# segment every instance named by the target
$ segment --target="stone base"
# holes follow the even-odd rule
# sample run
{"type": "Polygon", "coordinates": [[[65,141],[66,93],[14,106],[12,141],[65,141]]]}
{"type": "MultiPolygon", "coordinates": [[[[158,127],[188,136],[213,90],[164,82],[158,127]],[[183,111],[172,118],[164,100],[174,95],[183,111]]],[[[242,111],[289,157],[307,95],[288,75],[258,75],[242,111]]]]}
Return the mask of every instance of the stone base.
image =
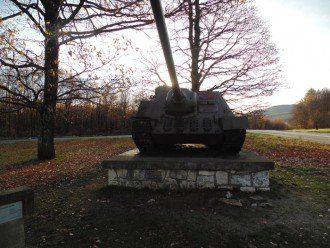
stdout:
{"type": "Polygon", "coordinates": [[[274,162],[249,152],[242,152],[237,156],[226,157],[213,154],[192,154],[174,152],[159,156],[144,156],[139,154],[138,150],[132,150],[102,162],[102,167],[108,170],[108,185],[115,185],[136,188],[165,189],[176,189],[215,188],[230,189],[237,188],[243,191],[252,192],[257,190],[261,191],[265,191],[269,190],[269,170],[274,169],[274,162]]]}

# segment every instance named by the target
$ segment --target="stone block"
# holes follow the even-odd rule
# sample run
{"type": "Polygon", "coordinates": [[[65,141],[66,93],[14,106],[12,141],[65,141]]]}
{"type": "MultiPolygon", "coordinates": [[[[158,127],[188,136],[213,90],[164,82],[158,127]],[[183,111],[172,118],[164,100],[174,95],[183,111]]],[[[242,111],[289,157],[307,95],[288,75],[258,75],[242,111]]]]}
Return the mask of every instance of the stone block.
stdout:
{"type": "Polygon", "coordinates": [[[125,183],[127,187],[136,188],[142,188],[142,183],[139,181],[127,180],[125,183]]]}
{"type": "Polygon", "coordinates": [[[151,181],[146,180],[141,182],[141,187],[144,188],[151,188],[151,181]]]}
{"type": "Polygon", "coordinates": [[[127,180],[122,178],[118,178],[117,181],[119,186],[128,186],[127,183],[127,182],[131,180],[127,180]]]}
{"type": "Polygon", "coordinates": [[[112,186],[113,185],[118,185],[119,184],[117,180],[108,180],[108,185],[112,186]]]}
{"type": "Polygon", "coordinates": [[[178,187],[178,185],[177,180],[169,178],[167,178],[164,180],[164,184],[166,184],[168,188],[173,189],[177,189],[178,187]]]}
{"type": "Polygon", "coordinates": [[[146,176],[145,170],[134,170],[133,173],[133,179],[136,180],[144,180],[145,178],[145,174],[146,176]]]}
{"type": "Polygon", "coordinates": [[[117,176],[120,178],[126,178],[127,176],[127,169],[117,169],[117,176]]]}
{"type": "Polygon", "coordinates": [[[252,182],[253,186],[258,187],[268,187],[269,185],[269,172],[267,171],[262,171],[260,172],[252,173],[252,182]]]}
{"type": "Polygon", "coordinates": [[[170,177],[174,179],[180,179],[180,180],[188,178],[187,177],[187,171],[183,170],[174,170],[170,172],[170,177]]]}
{"type": "Polygon", "coordinates": [[[108,172],[108,179],[109,181],[114,180],[118,179],[117,178],[117,175],[115,170],[113,169],[109,169],[108,172]]]}
{"type": "Polygon", "coordinates": [[[192,181],[196,181],[197,175],[197,171],[193,171],[189,170],[187,174],[187,180],[192,181]]]}
{"type": "Polygon", "coordinates": [[[196,182],[192,181],[183,180],[179,182],[179,185],[180,189],[191,189],[196,188],[196,182]]]}
{"type": "Polygon", "coordinates": [[[166,172],[165,170],[146,170],[145,173],[146,171],[145,179],[157,182],[161,182],[165,178],[166,172]]]}
{"type": "Polygon", "coordinates": [[[257,187],[257,189],[256,187],[257,191],[263,191],[261,192],[266,191],[270,191],[270,188],[268,187],[257,187]]]}
{"type": "Polygon", "coordinates": [[[215,187],[214,180],[214,176],[210,176],[198,175],[197,178],[197,187],[200,188],[213,188],[215,187]]]}
{"type": "Polygon", "coordinates": [[[198,173],[198,175],[205,176],[212,176],[216,173],[213,171],[200,170],[198,173]]]}
{"type": "Polygon", "coordinates": [[[166,178],[170,178],[170,174],[171,170],[165,170],[165,175],[164,180],[166,178]]]}
{"type": "Polygon", "coordinates": [[[158,182],[160,183],[157,183],[157,189],[165,189],[169,187],[165,184],[167,183],[162,182],[158,182]]]}
{"type": "Polygon", "coordinates": [[[251,175],[249,174],[233,174],[235,175],[230,175],[229,180],[229,184],[232,185],[240,186],[242,187],[247,186],[251,186],[251,175]]]}
{"type": "Polygon", "coordinates": [[[233,187],[228,185],[221,185],[216,187],[219,189],[224,189],[233,190],[233,187]]]}
{"type": "Polygon", "coordinates": [[[185,180],[181,180],[180,182],[179,180],[179,188],[182,189],[186,189],[188,186],[187,182],[189,182],[185,180]]]}
{"type": "Polygon", "coordinates": [[[219,185],[227,185],[228,183],[228,173],[226,172],[221,171],[217,171],[215,175],[216,177],[216,184],[219,185]]]}
{"type": "Polygon", "coordinates": [[[158,183],[154,181],[152,181],[150,187],[152,189],[157,189],[158,183]]]}
{"type": "Polygon", "coordinates": [[[251,187],[245,186],[247,187],[240,187],[240,190],[244,192],[251,192],[251,193],[256,191],[256,188],[255,187],[251,187]]]}

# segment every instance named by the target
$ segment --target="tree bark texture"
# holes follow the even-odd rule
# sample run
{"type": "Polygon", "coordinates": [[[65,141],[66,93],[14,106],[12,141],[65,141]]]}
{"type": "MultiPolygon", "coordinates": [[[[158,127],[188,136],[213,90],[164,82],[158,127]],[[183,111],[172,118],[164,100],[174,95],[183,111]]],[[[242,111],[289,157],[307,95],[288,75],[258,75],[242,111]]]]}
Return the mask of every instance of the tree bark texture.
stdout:
{"type": "Polygon", "coordinates": [[[201,33],[200,28],[200,7],[199,0],[195,0],[193,3],[189,0],[189,40],[191,55],[191,77],[192,91],[197,92],[199,91],[200,87],[200,79],[199,66],[200,44],[200,37],[201,33]]]}
{"type": "Polygon", "coordinates": [[[58,30],[56,22],[57,16],[57,10],[55,6],[55,9],[50,9],[49,13],[46,12],[46,16],[48,14],[48,18],[46,17],[46,25],[48,32],[47,36],[45,40],[45,61],[44,68],[45,66],[44,99],[44,103],[41,108],[40,113],[40,119],[41,123],[40,132],[38,139],[38,158],[42,160],[46,160],[55,158],[54,135],[54,130],[56,114],[56,105],[58,85],[58,65],[59,53],[58,30]]]}

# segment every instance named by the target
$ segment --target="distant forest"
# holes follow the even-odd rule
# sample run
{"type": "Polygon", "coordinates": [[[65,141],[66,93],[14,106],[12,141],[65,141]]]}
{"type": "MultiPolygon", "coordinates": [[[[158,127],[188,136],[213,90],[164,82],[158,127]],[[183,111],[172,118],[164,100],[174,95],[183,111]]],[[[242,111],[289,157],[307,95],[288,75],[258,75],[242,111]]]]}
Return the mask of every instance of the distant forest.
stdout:
{"type": "MultiPolygon", "coordinates": [[[[118,93],[118,99],[109,99],[100,97],[96,102],[79,101],[75,100],[57,104],[55,130],[55,134],[59,136],[75,135],[79,136],[86,135],[130,134],[130,117],[133,116],[137,108],[140,98],[134,99],[129,99],[128,93],[118,93]]],[[[264,110],[254,111],[247,114],[249,119],[250,129],[265,129],[282,130],[296,128],[326,128],[330,127],[330,89],[317,90],[311,89],[306,93],[305,97],[294,106],[292,112],[292,118],[288,121],[281,119],[270,120],[264,114],[264,110]]],[[[0,137],[14,138],[19,137],[37,137],[40,126],[40,117],[36,110],[32,108],[24,108],[17,110],[11,109],[11,104],[0,103],[0,137]]]]}
{"type": "MultiPolygon", "coordinates": [[[[135,104],[130,102],[126,94],[122,94],[119,100],[115,101],[103,101],[100,99],[97,103],[88,102],[68,101],[64,103],[57,104],[55,130],[55,134],[60,136],[75,135],[97,135],[120,134],[125,134],[130,132],[130,118],[136,110],[135,104]]],[[[11,105],[9,104],[0,103],[0,137],[16,138],[17,137],[34,137],[38,136],[38,132],[40,125],[40,117],[37,111],[31,108],[23,108],[19,110],[11,111],[11,105]]]]}
{"type": "Polygon", "coordinates": [[[265,111],[261,110],[253,111],[248,114],[250,124],[250,128],[255,129],[269,129],[282,130],[295,128],[304,129],[309,129],[330,128],[330,89],[324,89],[320,90],[310,89],[306,94],[304,98],[294,105],[292,109],[291,118],[287,119],[280,119],[282,118],[275,119],[271,119],[265,115],[265,111]]]}

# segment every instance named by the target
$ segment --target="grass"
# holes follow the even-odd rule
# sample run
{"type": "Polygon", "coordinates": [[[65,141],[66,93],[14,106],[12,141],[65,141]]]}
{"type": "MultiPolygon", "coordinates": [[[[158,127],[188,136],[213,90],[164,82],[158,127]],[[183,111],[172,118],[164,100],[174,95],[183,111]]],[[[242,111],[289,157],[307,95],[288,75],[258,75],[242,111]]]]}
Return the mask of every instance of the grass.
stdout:
{"type": "Polygon", "coordinates": [[[233,198],[242,200],[243,207],[233,207],[217,200],[225,195],[226,191],[213,190],[193,191],[169,191],[133,190],[106,186],[106,174],[100,167],[100,162],[106,158],[135,147],[130,139],[116,139],[60,141],[56,142],[57,156],[55,160],[44,162],[37,161],[35,155],[35,142],[18,143],[13,145],[0,145],[0,185],[2,189],[23,185],[30,185],[36,192],[36,206],[34,214],[26,219],[26,235],[27,247],[327,247],[329,240],[328,236],[330,196],[329,180],[330,146],[293,139],[257,134],[248,134],[244,148],[276,161],[276,170],[271,173],[271,191],[257,194],[272,206],[265,208],[251,206],[250,194],[233,191],[233,198]]]}
{"type": "Polygon", "coordinates": [[[285,131],[292,132],[308,132],[323,133],[330,133],[330,128],[324,128],[322,129],[297,129],[287,130],[285,131]]]}
{"type": "Polygon", "coordinates": [[[245,148],[253,151],[258,154],[269,158],[275,161],[276,165],[276,170],[271,172],[271,177],[277,180],[278,183],[284,184],[290,188],[294,187],[295,188],[294,192],[306,197],[311,197],[316,201],[327,202],[330,194],[330,185],[329,181],[330,169],[330,147],[329,145],[310,142],[297,139],[286,138],[274,136],[257,134],[249,134],[248,138],[245,143],[245,148]]]}
{"type": "Polygon", "coordinates": [[[101,161],[109,157],[135,147],[131,139],[82,139],[80,140],[56,141],[55,144],[57,154],[56,159],[49,161],[38,161],[36,155],[36,142],[23,142],[14,144],[0,145],[0,189],[10,188],[23,185],[27,185],[33,187],[40,187],[40,185],[49,184],[63,178],[70,179],[90,173],[99,170],[99,165],[101,161]]]}

